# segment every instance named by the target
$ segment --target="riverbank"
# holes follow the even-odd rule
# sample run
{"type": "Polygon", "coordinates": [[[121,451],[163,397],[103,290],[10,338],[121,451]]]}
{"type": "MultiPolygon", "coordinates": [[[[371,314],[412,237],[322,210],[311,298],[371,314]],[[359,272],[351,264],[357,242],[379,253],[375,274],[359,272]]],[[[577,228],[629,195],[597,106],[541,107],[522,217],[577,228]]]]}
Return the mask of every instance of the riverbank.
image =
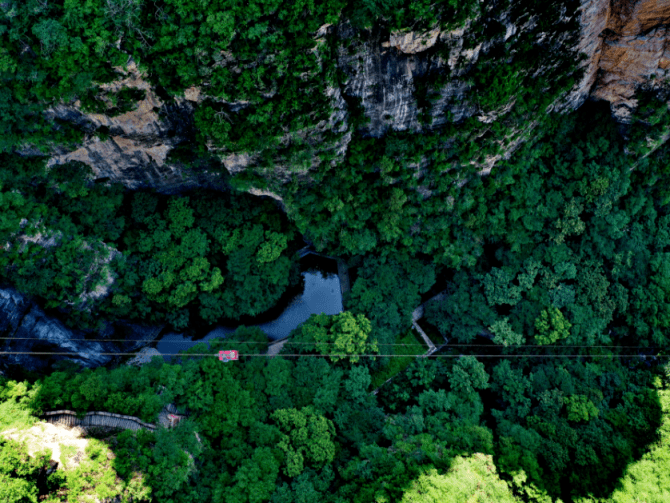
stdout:
{"type": "MultiPolygon", "coordinates": [[[[259,327],[271,340],[285,339],[298,326],[305,321],[313,314],[325,313],[330,315],[342,312],[343,307],[340,283],[338,275],[330,273],[324,276],[324,272],[303,272],[304,284],[303,292],[295,297],[278,317],[271,321],[263,323],[246,325],[259,327]]],[[[238,326],[217,326],[208,332],[203,338],[193,338],[181,333],[174,332],[166,334],[155,343],[155,349],[162,354],[174,354],[192,347],[195,343],[205,342],[214,338],[224,338],[236,330],[238,326]]],[[[172,357],[165,356],[166,360],[171,361],[172,357]]]]}

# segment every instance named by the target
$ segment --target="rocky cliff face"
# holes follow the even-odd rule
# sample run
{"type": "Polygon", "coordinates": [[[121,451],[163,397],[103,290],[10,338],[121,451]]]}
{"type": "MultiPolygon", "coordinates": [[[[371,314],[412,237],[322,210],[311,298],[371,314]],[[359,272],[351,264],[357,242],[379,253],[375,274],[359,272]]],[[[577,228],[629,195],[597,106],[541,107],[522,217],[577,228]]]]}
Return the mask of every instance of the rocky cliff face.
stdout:
{"type": "Polygon", "coordinates": [[[670,63],[670,34],[666,25],[670,20],[670,0],[639,0],[624,2],[612,2],[609,9],[606,28],[602,33],[602,54],[598,62],[599,73],[592,96],[610,102],[615,116],[622,122],[626,122],[637,106],[636,89],[646,83],[664,79],[668,74],[670,63]]]}
{"type": "Polygon", "coordinates": [[[188,140],[192,132],[192,118],[194,105],[198,100],[198,94],[193,91],[186,93],[185,97],[177,100],[165,101],[158,97],[155,89],[147,82],[135,63],[131,59],[125,67],[116,69],[125,76],[113,83],[100,85],[103,91],[114,93],[122,89],[132,89],[144,91],[145,95],[131,111],[115,116],[98,113],[85,113],[79,101],[67,106],[62,104],[51,109],[47,112],[51,117],[73,123],[88,133],[82,145],[74,151],[58,151],[49,159],[48,166],[79,160],[91,167],[95,178],[104,178],[122,183],[131,189],[144,188],[155,188],[165,192],[172,192],[199,186],[215,184],[217,176],[202,172],[185,171],[167,160],[169,152],[178,144],[188,140]]]}
{"type": "Polygon", "coordinates": [[[602,34],[607,26],[609,16],[611,0],[583,0],[578,11],[580,28],[579,41],[576,47],[576,52],[585,55],[586,59],[583,64],[584,74],[573,90],[567,95],[565,101],[560,108],[566,111],[578,108],[589,96],[598,72],[600,59],[602,52],[602,34]]]}
{"type": "MultiPolygon", "coordinates": [[[[337,87],[324,84],[323,93],[329,97],[333,111],[331,119],[298,133],[318,153],[319,148],[331,148],[340,156],[344,154],[351,136],[350,117],[354,106],[360,106],[368,122],[361,133],[377,137],[390,130],[420,132],[474,116],[484,123],[492,122],[511,107],[514,97],[498,111],[479,110],[472,98],[472,71],[477,62],[497,45],[513,43],[516,38],[532,33],[537,44],[545,50],[532,69],[536,75],[543,75],[553,63],[555,55],[572,50],[585,55],[584,74],[571,91],[550,107],[559,112],[574,110],[590,97],[611,102],[614,116],[625,123],[636,106],[635,91],[641,84],[665,77],[670,61],[665,24],[670,20],[670,0],[581,0],[579,7],[571,12],[564,8],[551,32],[538,30],[539,16],[510,4],[504,8],[502,2],[492,2],[477,19],[472,19],[463,27],[448,32],[435,28],[421,32],[388,32],[379,27],[369,30],[356,30],[345,21],[336,26],[324,25],[315,35],[316,42],[334,41],[338,68],[342,77],[337,87]],[[337,144],[324,147],[320,135],[328,131],[340,134],[337,144]],[[433,94],[430,102],[420,98],[427,88],[433,94]],[[481,31],[481,26],[497,26],[494,34],[481,31]],[[578,26],[579,33],[566,32],[568,26],[578,26]],[[433,84],[436,75],[441,75],[441,84],[433,84]]],[[[54,107],[49,113],[54,117],[75,123],[90,133],[78,150],[56,152],[49,161],[51,165],[78,159],[91,166],[96,177],[122,182],[130,188],[153,187],[167,192],[216,183],[216,174],[186,171],[168,158],[169,153],[179,143],[187,141],[194,111],[208,96],[200,87],[188,88],[182,98],[160,97],[131,60],[117,81],[101,86],[105,91],[115,92],[122,88],[144,90],[145,96],[134,110],[115,117],[103,114],[84,113],[79,103],[54,107]]],[[[252,152],[228,153],[208,144],[232,175],[254,167],[259,160],[252,152]]],[[[499,158],[509,155],[534,125],[530,123],[515,131],[514,137],[506,139],[504,153],[487,159],[481,173],[489,172],[499,158]]],[[[271,176],[280,184],[306,174],[309,166],[302,170],[290,169],[278,162],[271,176]]],[[[229,103],[232,110],[243,110],[244,102],[229,103]]],[[[224,58],[221,63],[235,68],[235,62],[224,58]]],[[[312,168],[321,162],[314,156],[312,168]]]]}
{"type": "Polygon", "coordinates": [[[104,341],[84,340],[86,333],[69,329],[54,317],[47,315],[35,304],[12,288],[0,288],[0,338],[0,351],[14,353],[34,353],[32,354],[6,354],[0,360],[0,368],[5,371],[16,365],[27,371],[47,372],[56,361],[69,360],[80,364],[84,367],[95,367],[110,363],[114,357],[101,354],[133,351],[147,345],[146,339],[153,339],[157,337],[161,327],[142,327],[125,323],[119,323],[107,329],[105,335],[109,338],[124,338],[127,342],[115,343],[104,341]],[[45,355],[33,354],[38,352],[53,353],[61,353],[53,355],[45,355]]]}

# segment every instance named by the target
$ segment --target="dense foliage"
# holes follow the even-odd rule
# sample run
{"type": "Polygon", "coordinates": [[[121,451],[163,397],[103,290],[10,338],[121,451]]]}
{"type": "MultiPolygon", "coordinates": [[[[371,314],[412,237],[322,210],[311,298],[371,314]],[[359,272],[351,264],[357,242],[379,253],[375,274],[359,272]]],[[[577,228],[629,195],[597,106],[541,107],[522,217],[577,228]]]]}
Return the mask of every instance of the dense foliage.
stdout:
{"type": "Polygon", "coordinates": [[[514,501],[533,502],[666,501],[670,375],[666,365],[670,311],[669,87],[662,83],[637,88],[638,107],[627,124],[615,124],[609,109],[591,101],[567,114],[561,102],[580,76],[578,55],[568,50],[578,29],[577,2],[346,0],[285,2],[213,0],[0,1],[0,278],[76,328],[95,334],[119,319],[194,331],[219,323],[240,323],[268,311],[299,282],[298,255],[301,234],[313,249],[336,257],[349,268],[351,283],[340,315],[317,314],[296,328],[278,356],[266,358],[267,339],[260,329],[241,327],[227,338],[196,345],[170,365],[157,358],[142,367],[81,369],[66,362],[46,376],[21,382],[0,378],[0,431],[31,425],[49,409],[105,410],[153,421],[168,402],[190,411],[175,429],[122,432],[90,445],[87,462],[72,470],[66,453],[61,461],[66,469],[46,476],[47,456],[0,437],[0,498],[9,502],[75,500],[94,490],[98,497],[162,503],[344,503],[514,501]],[[172,150],[170,161],[185,169],[201,164],[222,190],[192,190],[170,195],[151,190],[128,190],[79,162],[52,165],[45,156],[88,141],[106,140],[111,130],[94,126],[80,111],[118,117],[135,109],[148,92],[133,86],[107,87],[133,59],[160,100],[162,117],[179,105],[192,114],[188,142],[172,150]],[[451,104],[445,65],[454,49],[443,40],[429,49],[428,65],[413,76],[420,125],[371,135],[364,105],[345,95],[346,120],[333,113],[335,90],[343,91],[356,72],[341,61],[360,58],[369,39],[439,28],[445,33],[470,24],[473,31],[459,42],[477,58],[450,62],[464,80],[463,103],[451,104]],[[411,332],[423,306],[421,325],[441,346],[431,358],[413,358],[428,349],[411,332]],[[253,160],[251,168],[225,175],[221,160],[234,153],[253,160]],[[194,356],[225,349],[240,349],[239,362],[194,356]],[[510,36],[498,8],[524,28],[510,36]],[[282,203],[243,192],[267,188],[282,203]],[[184,104],[185,92],[202,99],[184,104]]]}
{"type": "Polygon", "coordinates": [[[25,501],[36,503],[38,494],[37,480],[41,469],[48,465],[49,453],[42,453],[37,456],[31,457],[27,453],[26,448],[16,441],[0,438],[0,496],[6,503],[21,503],[25,501]]]}
{"type": "MultiPolygon", "coordinates": [[[[654,432],[668,412],[665,398],[659,405],[658,390],[667,385],[667,375],[621,365],[617,359],[595,363],[549,359],[520,365],[504,360],[489,367],[470,355],[459,359],[417,361],[374,396],[367,391],[372,378],[366,366],[311,356],[271,359],[247,357],[235,363],[187,356],[207,349],[196,345],[175,364],[162,363],[158,358],[140,369],[122,368],[79,372],[74,368],[64,369],[32,384],[3,381],[3,403],[34,414],[49,408],[100,409],[135,414],[154,422],[162,404],[170,401],[189,411],[190,417],[171,430],[124,432],[104,441],[116,455],[110,466],[94,472],[107,495],[132,494],[140,501],[324,501],[328,502],[413,501],[423,493],[437,501],[452,493],[455,501],[484,501],[493,496],[509,501],[550,501],[559,496],[564,501],[607,497],[616,481],[654,438],[654,432]],[[491,403],[497,429],[490,430],[483,416],[491,403]]],[[[658,443],[651,454],[631,466],[637,481],[660,476],[648,459],[666,456],[666,444],[658,443]]],[[[47,487],[60,487],[75,495],[75,477],[57,472],[47,487]]],[[[32,471],[11,472],[17,492],[32,471]]],[[[234,347],[234,341],[209,340],[213,351],[234,347]]],[[[21,456],[19,446],[7,442],[2,449],[5,456],[21,456]]],[[[632,491],[629,481],[614,492],[632,491]]]]}
{"type": "Polygon", "coordinates": [[[8,211],[3,213],[0,240],[8,244],[0,258],[0,278],[12,283],[20,290],[43,299],[47,308],[60,308],[68,314],[72,323],[93,325],[95,320],[127,317],[156,322],[169,322],[174,328],[185,328],[190,322],[210,324],[225,318],[231,319],[262,313],[274,305],[289,286],[297,283],[299,277],[293,255],[297,248],[296,235],[291,226],[271,201],[256,203],[251,196],[235,193],[219,194],[197,191],[188,196],[168,197],[148,192],[124,193],[120,184],[90,183],[90,168],[80,163],[70,163],[45,171],[43,161],[25,161],[16,156],[3,156],[0,195],[8,211]]]}
{"type": "MultiPolygon", "coordinates": [[[[594,345],[628,341],[647,346],[666,346],[665,334],[668,287],[666,278],[668,235],[668,211],[664,199],[655,197],[653,188],[646,182],[647,174],[664,168],[664,156],[662,152],[631,173],[622,142],[604,114],[596,113],[591,122],[582,119],[573,126],[565,122],[559,130],[548,132],[546,140],[526,149],[502,169],[501,177],[511,186],[508,190],[492,194],[469,211],[469,218],[479,220],[478,228],[486,228],[484,253],[475,267],[459,271],[447,285],[448,294],[442,301],[430,303],[427,308],[428,320],[461,342],[469,342],[488,329],[502,342],[543,344],[594,345]]],[[[482,192],[494,180],[486,180],[482,192]]]]}
{"type": "Polygon", "coordinates": [[[376,341],[368,343],[372,328],[370,321],[361,314],[356,316],[346,311],[332,317],[324,314],[313,315],[305,322],[291,333],[291,346],[285,346],[283,352],[290,352],[297,351],[304,354],[316,353],[322,355],[331,355],[330,359],[335,362],[345,358],[354,363],[360,360],[359,355],[367,355],[374,354],[378,349],[376,341]]]}

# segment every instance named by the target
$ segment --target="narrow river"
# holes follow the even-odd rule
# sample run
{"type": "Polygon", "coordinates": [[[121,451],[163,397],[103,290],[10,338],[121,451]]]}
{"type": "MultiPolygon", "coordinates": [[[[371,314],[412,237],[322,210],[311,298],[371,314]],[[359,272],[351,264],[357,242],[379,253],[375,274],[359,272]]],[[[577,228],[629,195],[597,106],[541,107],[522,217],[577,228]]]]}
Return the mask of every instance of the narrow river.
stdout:
{"type": "MultiPolygon", "coordinates": [[[[302,273],[304,280],[304,290],[291,301],[279,317],[269,322],[257,325],[272,340],[281,339],[288,336],[292,330],[309,318],[311,314],[337,314],[343,310],[339,279],[337,274],[328,274],[324,276],[319,272],[307,271],[302,273]]],[[[190,338],[178,333],[169,333],[162,337],[157,343],[156,349],[161,353],[175,353],[192,347],[195,343],[204,342],[212,338],[223,337],[235,331],[236,327],[217,326],[203,338],[194,341],[190,338]]],[[[165,356],[167,361],[172,357],[165,356]]]]}

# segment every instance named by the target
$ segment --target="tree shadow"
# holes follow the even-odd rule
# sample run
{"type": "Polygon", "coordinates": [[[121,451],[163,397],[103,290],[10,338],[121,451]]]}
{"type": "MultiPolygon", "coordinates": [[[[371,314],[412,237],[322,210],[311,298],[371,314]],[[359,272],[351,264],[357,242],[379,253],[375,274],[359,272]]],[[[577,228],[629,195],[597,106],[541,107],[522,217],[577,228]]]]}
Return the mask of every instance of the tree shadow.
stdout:
{"type": "Polygon", "coordinates": [[[507,380],[508,384],[494,385],[486,404],[495,419],[491,425],[495,436],[495,464],[518,496],[531,500],[546,496],[566,502],[592,498],[608,500],[621,482],[629,467],[641,458],[657,436],[664,413],[652,373],[645,369],[629,368],[615,358],[597,368],[591,361],[558,364],[555,358],[525,366],[524,371],[500,373],[499,378],[507,380]]]}
{"type": "Polygon", "coordinates": [[[653,443],[667,428],[659,429],[670,404],[669,392],[659,390],[659,377],[645,367],[617,359],[570,361],[554,358],[525,358],[512,365],[509,358],[491,358],[486,370],[491,377],[490,387],[477,390],[483,409],[468,418],[467,403],[454,401],[454,377],[458,372],[444,371],[442,362],[421,362],[378,391],[380,402],[389,415],[393,414],[393,426],[385,426],[386,439],[378,445],[415,461],[411,476],[400,481],[397,497],[422,494],[425,501],[444,501],[448,494],[451,501],[460,501],[454,494],[485,494],[489,501],[555,501],[610,500],[613,494],[632,494],[630,487],[637,487],[635,491],[659,487],[655,500],[662,501],[663,470],[650,468],[665,455],[659,453],[663,443],[656,444],[655,453],[648,452],[653,443]],[[469,473],[490,465],[496,476],[490,479],[481,479],[473,491],[451,479],[451,473],[469,473]],[[436,455],[435,446],[445,440],[452,451],[436,455]],[[499,481],[504,481],[510,490],[501,492],[499,481]],[[486,432],[491,436],[488,443],[484,441],[486,432]],[[663,405],[658,393],[665,393],[663,405]],[[494,368],[506,361],[505,368],[494,368]],[[440,428],[430,427],[436,421],[440,428]],[[447,404],[439,411],[440,402],[447,404]]]}

